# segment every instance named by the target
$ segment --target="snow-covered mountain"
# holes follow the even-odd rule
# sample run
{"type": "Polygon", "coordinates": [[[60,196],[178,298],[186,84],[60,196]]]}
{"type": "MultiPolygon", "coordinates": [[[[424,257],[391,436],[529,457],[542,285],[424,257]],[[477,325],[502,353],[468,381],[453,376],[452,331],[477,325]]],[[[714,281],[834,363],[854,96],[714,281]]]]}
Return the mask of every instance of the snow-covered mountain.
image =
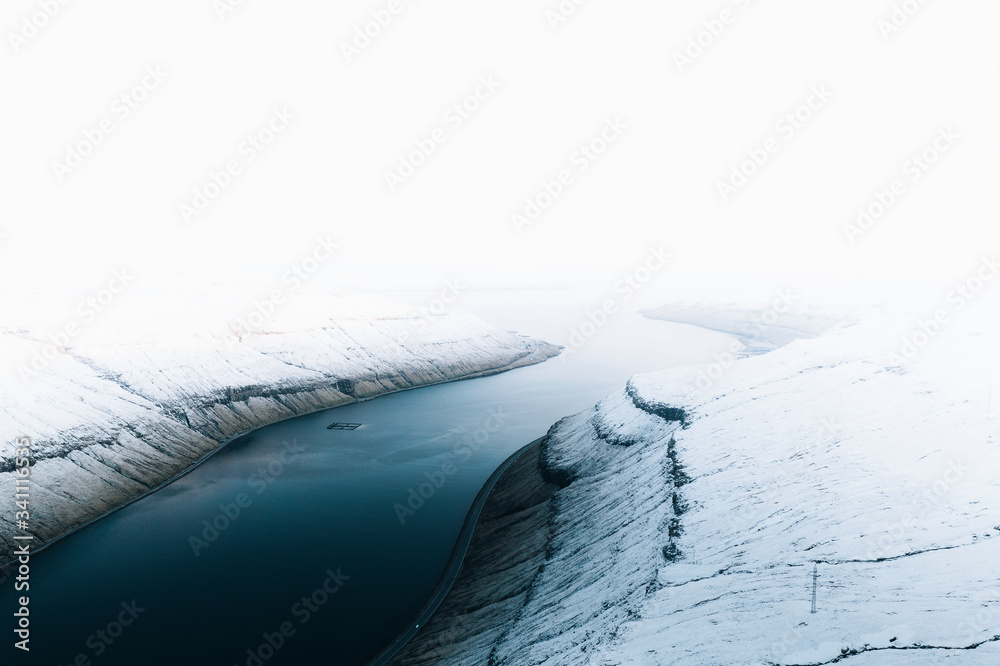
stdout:
{"type": "MultiPolygon", "coordinates": [[[[953,312],[935,327],[934,317],[873,309],[817,327],[815,318],[783,319],[774,331],[800,330],[799,340],[756,334],[776,350],[714,365],[710,385],[691,391],[707,368],[690,367],[634,377],[627,386],[590,409],[556,423],[542,443],[505,472],[486,505],[461,576],[438,612],[394,660],[396,664],[534,665],[793,664],[997,664],[1000,659],[1000,422],[990,418],[990,385],[1000,364],[1000,340],[986,304],[977,311],[953,312]],[[816,613],[810,612],[815,567],[816,613]]],[[[704,326],[740,334],[745,316],[716,308],[704,326]]],[[[663,308],[656,316],[683,310],[683,322],[699,323],[697,311],[663,308]]]]}
{"type": "MultiPolygon", "coordinates": [[[[0,385],[0,440],[9,444],[24,436],[32,441],[30,532],[37,536],[36,547],[141,495],[187,469],[236,435],[279,420],[393,391],[488,374],[539,362],[558,354],[558,347],[496,329],[468,313],[435,308],[435,312],[360,297],[314,297],[253,329],[211,326],[192,316],[169,324],[141,325],[135,316],[124,325],[106,318],[65,346],[28,329],[0,330],[0,364],[5,368],[0,385]]],[[[15,463],[13,446],[0,449],[0,494],[14,498],[15,463]]],[[[13,549],[13,512],[0,513],[0,552],[8,555],[13,549]]]]}

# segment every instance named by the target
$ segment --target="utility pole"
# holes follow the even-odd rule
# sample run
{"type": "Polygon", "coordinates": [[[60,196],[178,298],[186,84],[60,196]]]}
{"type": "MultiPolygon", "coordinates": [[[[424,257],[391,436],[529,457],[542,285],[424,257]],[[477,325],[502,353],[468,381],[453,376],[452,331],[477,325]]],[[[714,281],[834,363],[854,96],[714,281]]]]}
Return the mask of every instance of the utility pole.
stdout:
{"type": "Polygon", "coordinates": [[[812,583],[812,594],[811,613],[814,614],[817,612],[816,604],[817,598],[817,582],[818,576],[817,565],[814,561],[814,568],[812,576],[813,580],[812,583]]]}

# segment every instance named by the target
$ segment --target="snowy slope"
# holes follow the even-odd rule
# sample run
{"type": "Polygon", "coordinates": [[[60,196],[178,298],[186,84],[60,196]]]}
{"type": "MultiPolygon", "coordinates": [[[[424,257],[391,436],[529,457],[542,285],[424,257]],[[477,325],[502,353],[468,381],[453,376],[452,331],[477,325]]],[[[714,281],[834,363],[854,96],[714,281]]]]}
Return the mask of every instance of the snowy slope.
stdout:
{"type": "Polygon", "coordinates": [[[742,344],[758,352],[769,351],[798,339],[815,337],[834,326],[839,319],[828,311],[820,312],[806,307],[797,301],[797,297],[793,294],[779,290],[774,300],[761,310],[735,304],[723,305],[716,304],[680,303],[670,304],[641,312],[647,317],[680,323],[686,323],[736,336],[742,344]]]}
{"type": "MultiPolygon", "coordinates": [[[[22,436],[32,439],[31,527],[40,542],[47,541],[146,492],[193,465],[231,437],[277,420],[401,389],[496,372],[542,361],[558,353],[552,345],[497,330],[470,314],[454,311],[437,314],[387,303],[349,297],[324,299],[312,295],[305,305],[250,332],[216,327],[189,320],[154,326],[105,321],[78,343],[57,349],[40,335],[20,329],[0,331],[0,439],[9,443],[22,436]],[[24,365],[45,352],[54,357],[25,377],[24,365]]],[[[13,448],[0,448],[0,493],[14,497],[13,448]]],[[[0,513],[0,550],[10,554],[14,532],[10,511],[0,513]]]]}
{"type": "Polygon", "coordinates": [[[520,489],[520,498],[498,493],[475,538],[465,572],[439,612],[397,659],[399,664],[793,664],[1000,663],[1000,415],[989,418],[988,388],[1000,365],[1000,337],[986,323],[996,314],[981,308],[978,316],[959,317],[910,358],[898,352],[922,318],[871,309],[815,338],[794,340],[769,353],[739,360],[718,374],[709,390],[692,394],[687,388],[703,368],[691,367],[635,377],[626,388],[589,410],[555,424],[532,467],[512,468],[497,488],[520,489]],[[817,569],[817,614],[810,613],[813,566],[817,569]],[[530,530],[517,529],[522,518],[533,522],[530,530]]]}

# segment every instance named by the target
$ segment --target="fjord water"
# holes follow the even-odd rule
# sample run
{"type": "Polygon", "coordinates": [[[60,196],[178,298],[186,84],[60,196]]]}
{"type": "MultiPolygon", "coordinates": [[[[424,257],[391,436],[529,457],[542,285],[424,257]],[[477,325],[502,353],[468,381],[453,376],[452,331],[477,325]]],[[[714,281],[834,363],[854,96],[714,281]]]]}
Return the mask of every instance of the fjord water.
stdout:
{"type": "MultiPolygon", "coordinates": [[[[729,347],[731,337],[697,328],[644,319],[633,312],[619,312],[580,349],[540,364],[493,376],[407,391],[283,421],[235,440],[186,476],[31,557],[31,653],[12,649],[13,638],[0,650],[10,664],[178,665],[362,664],[390,642],[414,617],[439,581],[471,503],[487,478],[509,454],[542,435],[557,419],[587,408],[622,385],[631,374],[711,361],[713,354],[729,347]],[[353,432],[325,429],[333,421],[364,423],[353,432]],[[424,483],[421,507],[400,513],[424,483]]],[[[567,345],[570,331],[584,320],[585,309],[551,293],[483,295],[461,305],[501,325],[567,345]],[[533,315],[539,330],[527,330],[533,315]]],[[[9,579],[0,586],[0,607],[11,628],[17,593],[9,579]]]]}

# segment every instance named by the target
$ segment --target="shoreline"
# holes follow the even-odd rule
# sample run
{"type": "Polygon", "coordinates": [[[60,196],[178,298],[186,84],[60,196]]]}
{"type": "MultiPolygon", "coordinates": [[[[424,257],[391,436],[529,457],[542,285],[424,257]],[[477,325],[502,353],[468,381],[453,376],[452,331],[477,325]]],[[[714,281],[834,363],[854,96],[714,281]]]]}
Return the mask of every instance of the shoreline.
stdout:
{"type": "MultiPolygon", "coordinates": [[[[372,661],[367,662],[364,666],[387,666],[398,663],[436,663],[433,659],[448,661],[438,650],[447,650],[447,646],[468,638],[468,626],[460,618],[458,626],[464,630],[461,640],[455,637],[442,639],[439,626],[432,628],[431,633],[421,641],[414,623],[418,621],[421,629],[430,624],[434,615],[439,612],[444,612],[445,622],[455,619],[449,616],[455,609],[446,605],[447,597],[461,588],[455,586],[458,581],[458,573],[464,568],[460,566],[455,572],[452,580],[442,580],[441,586],[447,586],[447,590],[441,596],[441,600],[435,600],[431,613],[425,612],[431,608],[430,603],[410,625],[406,631],[372,661]],[[405,650],[409,646],[413,646],[413,652],[405,650]]],[[[636,399],[640,397],[632,392],[632,378],[626,382],[624,389],[630,401],[635,408],[667,422],[677,422],[677,428],[674,433],[689,424],[691,415],[685,407],[680,407],[647,403],[641,404],[636,399]]],[[[497,478],[490,477],[489,492],[484,500],[484,504],[493,495],[505,474],[510,474],[507,469],[534,446],[540,446],[551,436],[547,435],[518,451],[510,458],[504,461],[503,468],[497,478]]],[[[520,491],[513,491],[521,500],[526,499],[525,492],[529,494],[534,486],[542,486],[548,483],[559,483],[554,479],[548,479],[540,469],[533,473],[542,475],[537,478],[511,478],[511,482],[520,486],[520,491]]],[[[697,323],[664,317],[651,317],[644,314],[647,319],[690,326],[714,333],[722,333],[742,342],[739,332],[722,327],[714,328],[704,323],[697,323]]],[[[484,565],[484,561],[477,561],[474,547],[484,547],[485,543],[473,544],[471,536],[469,542],[463,550],[461,556],[463,564],[472,564],[475,577],[480,572],[475,568],[484,565]]],[[[515,580],[503,590],[509,595],[512,588],[524,585],[517,580],[516,564],[511,570],[505,572],[500,576],[515,580]]],[[[678,478],[671,477],[672,496],[671,500],[675,507],[684,500],[678,500],[677,487],[684,483],[678,483],[678,478]]],[[[467,520],[475,520],[475,524],[463,526],[463,537],[466,527],[473,533],[480,526],[481,509],[467,520]]],[[[774,348],[765,350],[761,355],[765,355],[784,345],[770,341],[764,341],[774,348]]],[[[502,551],[512,545],[508,540],[505,545],[499,546],[490,551],[489,555],[495,557],[498,549],[502,551]]],[[[671,435],[665,447],[668,452],[674,445],[674,435],[671,435]]],[[[515,512],[525,511],[524,505],[514,508],[515,512]]],[[[461,596],[461,603],[468,605],[469,599],[461,596]]],[[[491,578],[493,586],[505,587],[491,578]]],[[[479,635],[474,639],[481,641],[490,640],[479,635]]],[[[518,501],[506,498],[498,501],[505,502],[518,501]]],[[[497,618],[488,618],[489,622],[494,623],[497,618]]],[[[467,657],[471,654],[467,652],[462,655],[467,657]]],[[[677,519],[679,514],[675,513],[673,518],[677,519]]],[[[435,589],[435,595],[439,594],[439,589],[435,589]]],[[[487,528],[495,527],[487,523],[487,528]]],[[[501,602],[510,597],[502,597],[501,602]]],[[[477,598],[477,604],[483,600],[477,598]]],[[[504,489],[506,494],[511,489],[504,489]]],[[[531,564],[527,569],[534,569],[531,564]]],[[[446,577],[453,572],[449,570],[446,577]]],[[[495,534],[490,538],[497,539],[495,534]]],[[[519,475],[522,470],[516,470],[519,475]]]]}
{"type": "MultiPolygon", "coordinates": [[[[449,383],[457,382],[490,376],[546,362],[561,353],[561,346],[558,353],[552,356],[547,356],[533,363],[521,363],[530,353],[505,366],[481,371],[460,377],[427,383],[383,392],[361,398],[353,398],[348,402],[307,411],[275,420],[246,430],[222,440],[216,448],[177,474],[121,504],[47,541],[39,547],[30,551],[32,555],[42,552],[49,547],[148,496],[166,487],[195,470],[235,440],[272,425],[303,416],[376,399],[383,396],[449,383]]],[[[17,557],[6,561],[0,560],[0,580],[9,569],[17,564],[17,557]]]]}
{"type": "Polygon", "coordinates": [[[525,454],[540,447],[548,435],[544,435],[515,451],[496,468],[477,495],[467,515],[442,577],[428,600],[402,633],[372,659],[365,666],[385,666],[403,650],[415,636],[421,626],[426,624],[437,611],[449,594],[458,578],[470,549],[473,537],[482,512],[496,485],[510,467],[525,454]]]}

